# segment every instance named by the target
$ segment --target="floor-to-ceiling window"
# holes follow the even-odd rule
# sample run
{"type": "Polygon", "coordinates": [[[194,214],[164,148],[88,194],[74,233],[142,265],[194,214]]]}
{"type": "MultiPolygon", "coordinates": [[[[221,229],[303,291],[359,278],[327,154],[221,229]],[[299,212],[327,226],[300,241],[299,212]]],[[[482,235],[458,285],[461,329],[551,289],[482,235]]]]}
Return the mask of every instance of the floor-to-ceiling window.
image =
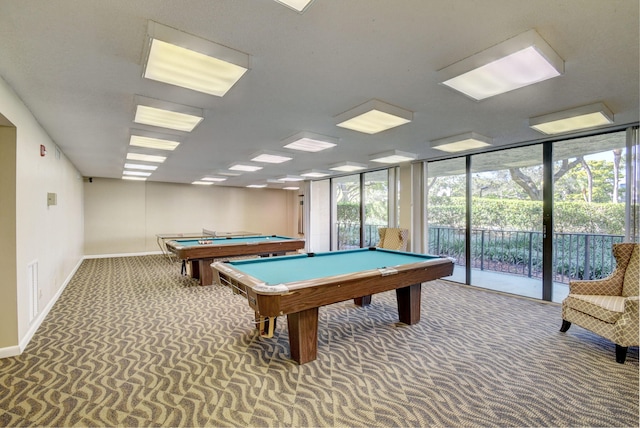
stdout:
{"type": "Polygon", "coordinates": [[[542,177],[543,170],[542,145],[537,145],[499,151],[471,156],[471,237],[470,241],[471,259],[471,283],[478,286],[538,298],[542,298],[542,208],[543,200],[542,177]]]}
{"type": "Polygon", "coordinates": [[[363,175],[364,183],[364,192],[363,196],[364,200],[364,238],[363,247],[376,246],[379,241],[379,236],[378,229],[381,227],[387,227],[388,223],[389,205],[389,187],[388,170],[383,170],[368,172],[363,175]]]}
{"type": "Polygon", "coordinates": [[[426,187],[428,201],[427,220],[428,225],[427,234],[428,245],[426,246],[428,254],[442,255],[453,258],[455,262],[453,275],[449,278],[459,282],[465,282],[465,271],[466,261],[465,257],[466,213],[466,180],[465,158],[464,157],[428,163],[426,187]]]}
{"type": "Polygon", "coordinates": [[[574,279],[593,279],[605,277],[611,273],[616,264],[611,253],[612,243],[623,242],[625,235],[625,222],[627,167],[626,131],[612,133],[561,141],[553,145],[553,165],[554,199],[553,203],[554,231],[553,254],[554,301],[561,301],[568,293],[568,281],[574,279]]]}
{"type": "Polygon", "coordinates": [[[342,250],[376,245],[379,240],[378,227],[388,227],[390,207],[396,207],[398,203],[389,200],[391,194],[397,194],[389,191],[389,170],[385,169],[333,178],[329,180],[332,191],[330,200],[325,202],[331,206],[332,230],[332,241],[331,250],[342,250]]]}
{"type": "Polygon", "coordinates": [[[428,252],[452,257],[457,261],[452,280],[483,287],[559,302],[568,294],[568,280],[601,278],[609,274],[615,266],[611,253],[611,244],[627,240],[638,241],[637,127],[624,130],[583,137],[538,143],[511,149],[497,150],[427,163],[427,179],[425,196],[427,200],[428,252]]]}
{"type": "Polygon", "coordinates": [[[362,222],[361,217],[361,186],[359,173],[347,176],[338,177],[331,180],[333,191],[333,199],[335,202],[335,220],[334,233],[337,250],[356,248],[361,247],[361,239],[360,235],[362,222]]]}

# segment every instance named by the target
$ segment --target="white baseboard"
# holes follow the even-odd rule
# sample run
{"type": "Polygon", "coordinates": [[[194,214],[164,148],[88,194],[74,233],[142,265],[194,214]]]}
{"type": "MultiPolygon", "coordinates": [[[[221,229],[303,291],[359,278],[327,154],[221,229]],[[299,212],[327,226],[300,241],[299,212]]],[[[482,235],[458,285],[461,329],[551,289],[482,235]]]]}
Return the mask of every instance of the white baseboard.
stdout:
{"type": "Polygon", "coordinates": [[[108,254],[85,255],[83,259],[93,259],[104,258],[125,257],[129,257],[140,256],[151,255],[164,254],[160,251],[152,251],[148,252],[130,253],[108,254]]]}
{"type": "Polygon", "coordinates": [[[21,351],[19,346],[9,346],[11,347],[0,348],[0,358],[4,358],[16,356],[21,354],[22,351],[21,351]]]}

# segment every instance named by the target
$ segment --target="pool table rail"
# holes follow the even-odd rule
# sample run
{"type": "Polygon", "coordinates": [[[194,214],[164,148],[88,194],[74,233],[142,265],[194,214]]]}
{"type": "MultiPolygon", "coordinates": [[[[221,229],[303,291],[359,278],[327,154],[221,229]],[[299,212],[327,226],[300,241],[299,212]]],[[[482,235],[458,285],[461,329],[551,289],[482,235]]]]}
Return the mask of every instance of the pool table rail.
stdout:
{"type": "Polygon", "coordinates": [[[428,281],[437,278],[449,276],[453,273],[453,262],[447,258],[435,258],[428,260],[396,266],[389,266],[382,269],[374,269],[313,279],[290,282],[286,284],[268,285],[263,281],[245,273],[226,262],[216,262],[210,265],[217,274],[218,282],[229,284],[247,297],[250,306],[261,315],[269,317],[284,315],[313,307],[318,307],[358,298],[428,281]]]}
{"type": "Polygon", "coordinates": [[[177,259],[189,264],[191,276],[199,281],[201,285],[212,285],[213,276],[210,264],[217,259],[226,259],[240,257],[265,257],[276,255],[292,254],[304,249],[305,240],[300,238],[291,238],[274,235],[265,237],[261,236],[214,238],[206,241],[212,242],[193,244],[196,240],[171,240],[166,242],[167,250],[175,255],[177,259]],[[252,238],[257,239],[252,242],[252,238]]]}
{"type": "MultiPolygon", "coordinates": [[[[437,258],[378,269],[370,269],[357,272],[291,282],[284,284],[270,285],[234,267],[232,263],[214,262],[211,267],[220,284],[226,284],[246,297],[250,307],[254,310],[256,321],[268,321],[270,328],[274,325],[276,317],[286,314],[289,334],[289,347],[291,358],[300,364],[305,364],[316,359],[318,350],[318,311],[320,307],[352,299],[358,304],[358,299],[363,300],[371,295],[395,289],[399,321],[410,326],[420,322],[422,283],[451,275],[453,271],[453,260],[446,258],[437,258]]],[[[272,334],[272,330],[266,334],[261,333],[268,337],[272,334]]]]}
{"type": "MultiPolygon", "coordinates": [[[[278,316],[286,315],[289,334],[289,345],[292,359],[302,364],[315,360],[317,356],[318,311],[320,307],[352,299],[356,299],[395,289],[399,322],[412,326],[420,321],[421,303],[421,286],[423,282],[450,276],[453,272],[453,260],[446,258],[426,256],[424,260],[399,265],[316,278],[271,285],[236,268],[233,263],[215,262],[210,265],[219,283],[229,285],[239,293],[245,295],[251,308],[255,311],[255,320],[268,320],[271,327],[278,316]]],[[[250,263],[253,261],[244,261],[237,264],[250,263]]],[[[289,256],[291,260],[301,256],[289,256]]]]}
{"type": "Polygon", "coordinates": [[[182,245],[179,240],[171,240],[166,243],[167,249],[173,253],[181,260],[200,259],[211,259],[238,256],[260,254],[278,254],[297,251],[304,247],[304,240],[298,239],[285,239],[275,236],[270,241],[237,241],[215,238],[210,243],[195,245],[182,245]]]}

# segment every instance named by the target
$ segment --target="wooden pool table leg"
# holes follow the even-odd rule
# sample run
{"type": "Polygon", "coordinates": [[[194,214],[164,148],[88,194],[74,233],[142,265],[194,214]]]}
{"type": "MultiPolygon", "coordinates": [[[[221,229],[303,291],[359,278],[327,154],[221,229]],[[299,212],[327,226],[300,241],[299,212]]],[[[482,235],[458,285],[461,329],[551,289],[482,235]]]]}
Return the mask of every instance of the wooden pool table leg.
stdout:
{"type": "Polygon", "coordinates": [[[192,261],[192,273],[194,269],[197,273],[197,276],[192,275],[193,278],[198,278],[200,285],[213,285],[213,270],[210,266],[214,259],[201,259],[192,261]]]}
{"type": "Polygon", "coordinates": [[[400,322],[410,325],[417,324],[420,320],[421,296],[421,283],[417,283],[406,287],[396,289],[396,293],[399,318],[400,322]]]}
{"type": "Polygon", "coordinates": [[[372,296],[370,295],[365,296],[359,297],[354,299],[354,305],[362,307],[367,306],[371,304],[372,296]]]}
{"type": "Polygon", "coordinates": [[[288,329],[290,350],[292,359],[300,364],[304,364],[317,359],[318,335],[318,307],[317,307],[294,313],[287,314],[288,329]]]}
{"type": "Polygon", "coordinates": [[[187,260],[189,267],[189,271],[188,273],[190,274],[191,278],[198,279],[200,278],[199,268],[199,264],[197,260],[187,260]]]}

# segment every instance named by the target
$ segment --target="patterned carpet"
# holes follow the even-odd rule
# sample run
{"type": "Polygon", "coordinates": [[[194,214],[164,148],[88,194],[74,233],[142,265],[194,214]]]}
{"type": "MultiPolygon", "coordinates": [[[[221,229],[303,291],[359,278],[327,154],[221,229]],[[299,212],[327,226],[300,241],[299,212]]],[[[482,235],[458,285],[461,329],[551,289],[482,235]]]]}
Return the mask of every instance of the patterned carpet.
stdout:
{"type": "Polygon", "coordinates": [[[273,339],[259,338],[252,327],[253,314],[245,300],[221,285],[201,287],[192,279],[180,275],[180,266],[159,256],[85,260],[22,355],[0,360],[0,425],[6,426],[407,426],[638,426],[638,348],[631,348],[625,365],[615,363],[614,345],[575,325],[566,334],[560,333],[560,307],[437,281],[423,285],[422,322],[413,326],[398,325],[394,292],[375,295],[371,306],[362,309],[347,301],[320,309],[319,355],[316,361],[300,366],[289,360],[286,321],[281,318],[273,339]]]}

